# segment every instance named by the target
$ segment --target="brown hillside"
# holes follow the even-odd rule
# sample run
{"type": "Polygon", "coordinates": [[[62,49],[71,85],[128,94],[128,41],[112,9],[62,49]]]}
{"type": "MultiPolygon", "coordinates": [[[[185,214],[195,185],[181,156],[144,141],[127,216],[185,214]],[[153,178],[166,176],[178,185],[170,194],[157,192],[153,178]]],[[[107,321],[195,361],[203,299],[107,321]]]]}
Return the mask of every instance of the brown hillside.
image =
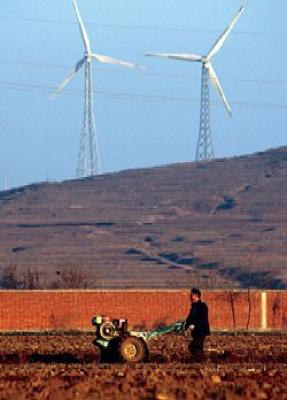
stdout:
{"type": "Polygon", "coordinates": [[[85,179],[54,183],[35,184],[0,193],[0,252],[2,268],[11,264],[17,265],[17,273],[25,278],[30,271],[42,279],[42,285],[49,287],[58,282],[63,269],[81,267],[89,276],[89,287],[187,287],[198,284],[202,287],[242,286],[287,288],[287,163],[287,146],[278,149],[243,157],[216,160],[208,163],[187,163],[148,169],[132,170],[85,179]]]}

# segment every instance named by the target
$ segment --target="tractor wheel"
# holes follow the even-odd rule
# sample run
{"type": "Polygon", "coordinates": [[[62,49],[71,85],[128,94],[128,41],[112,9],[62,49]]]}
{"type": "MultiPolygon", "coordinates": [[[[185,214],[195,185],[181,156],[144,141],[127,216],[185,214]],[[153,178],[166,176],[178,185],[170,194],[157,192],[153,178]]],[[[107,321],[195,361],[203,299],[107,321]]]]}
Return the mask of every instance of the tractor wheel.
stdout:
{"type": "Polygon", "coordinates": [[[131,336],[127,336],[120,341],[119,350],[119,356],[121,360],[125,362],[136,363],[146,361],[148,357],[148,349],[146,344],[143,339],[131,336]]]}

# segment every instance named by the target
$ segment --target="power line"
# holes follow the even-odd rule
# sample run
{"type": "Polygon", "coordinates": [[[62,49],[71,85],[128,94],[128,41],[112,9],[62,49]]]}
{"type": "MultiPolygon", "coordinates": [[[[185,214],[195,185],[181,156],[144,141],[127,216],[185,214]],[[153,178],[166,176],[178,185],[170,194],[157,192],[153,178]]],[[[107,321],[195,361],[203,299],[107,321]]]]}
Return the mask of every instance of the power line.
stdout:
{"type": "MultiPolygon", "coordinates": [[[[194,99],[186,97],[167,96],[153,95],[147,95],[135,93],[120,92],[102,91],[95,91],[94,93],[98,96],[118,99],[123,100],[131,100],[151,102],[151,101],[162,102],[162,101],[169,102],[197,103],[201,101],[198,99],[194,99]]],[[[20,84],[22,83],[0,81],[0,89],[7,90],[30,92],[38,92],[51,93],[54,89],[54,87],[42,85],[20,84]]],[[[287,104],[264,103],[250,102],[238,101],[234,101],[230,103],[234,106],[259,108],[278,109],[287,110],[287,104]]],[[[77,96],[82,95],[82,91],[76,90],[67,89],[63,91],[63,94],[68,95],[77,96]]],[[[217,105],[222,104],[218,101],[211,101],[212,104],[217,105]]]]}
{"type": "MultiPolygon", "coordinates": [[[[211,29],[175,27],[168,27],[151,25],[147,25],[131,24],[132,25],[124,24],[106,23],[91,21],[87,24],[94,25],[97,27],[108,28],[115,28],[129,30],[139,29],[140,30],[151,30],[164,31],[187,32],[210,33],[218,33],[222,30],[211,29]]],[[[41,19],[39,18],[24,18],[16,17],[0,16],[0,20],[7,21],[18,21],[30,23],[30,22],[67,25],[71,24],[75,25],[76,21],[66,20],[41,19]]],[[[241,35],[264,36],[287,36],[287,32],[275,32],[253,31],[235,31],[234,34],[241,35]]]]}
{"type": "MultiPolygon", "coordinates": [[[[148,72],[144,70],[139,70],[113,69],[98,67],[94,70],[101,72],[107,73],[126,74],[139,74],[145,76],[157,77],[164,78],[177,78],[184,79],[199,78],[199,74],[176,74],[164,73],[148,72]]],[[[11,60],[6,60],[0,59],[0,63],[5,64],[20,65],[35,68],[44,68],[59,69],[67,71],[72,68],[71,66],[65,65],[45,63],[32,62],[11,60]]],[[[240,78],[225,78],[224,81],[229,81],[245,83],[270,84],[279,85],[287,85],[287,80],[276,80],[262,79],[240,78]]]]}

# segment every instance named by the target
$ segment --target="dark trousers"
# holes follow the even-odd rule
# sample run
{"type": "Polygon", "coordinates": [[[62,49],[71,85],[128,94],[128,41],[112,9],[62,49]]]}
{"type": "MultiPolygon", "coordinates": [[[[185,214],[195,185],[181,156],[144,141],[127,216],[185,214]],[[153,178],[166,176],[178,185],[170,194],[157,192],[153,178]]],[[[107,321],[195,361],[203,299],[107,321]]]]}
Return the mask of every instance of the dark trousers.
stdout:
{"type": "Polygon", "coordinates": [[[202,361],[204,358],[204,344],[205,336],[192,336],[193,340],[190,343],[188,347],[194,361],[202,361]]]}

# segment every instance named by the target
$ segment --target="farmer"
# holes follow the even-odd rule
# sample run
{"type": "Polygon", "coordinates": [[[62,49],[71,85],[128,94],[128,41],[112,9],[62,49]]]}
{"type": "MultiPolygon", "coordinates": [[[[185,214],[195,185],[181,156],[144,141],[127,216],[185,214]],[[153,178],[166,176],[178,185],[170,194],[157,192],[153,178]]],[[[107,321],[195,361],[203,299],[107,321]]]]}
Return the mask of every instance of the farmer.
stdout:
{"type": "Polygon", "coordinates": [[[197,362],[203,361],[204,357],[204,349],[203,351],[204,341],[206,336],[210,335],[210,329],[208,315],[208,308],[206,304],[201,301],[201,290],[194,288],[192,288],[190,293],[191,307],[189,314],[185,322],[185,330],[186,332],[189,328],[192,332],[192,340],[189,345],[189,350],[193,356],[193,360],[197,362]]]}

